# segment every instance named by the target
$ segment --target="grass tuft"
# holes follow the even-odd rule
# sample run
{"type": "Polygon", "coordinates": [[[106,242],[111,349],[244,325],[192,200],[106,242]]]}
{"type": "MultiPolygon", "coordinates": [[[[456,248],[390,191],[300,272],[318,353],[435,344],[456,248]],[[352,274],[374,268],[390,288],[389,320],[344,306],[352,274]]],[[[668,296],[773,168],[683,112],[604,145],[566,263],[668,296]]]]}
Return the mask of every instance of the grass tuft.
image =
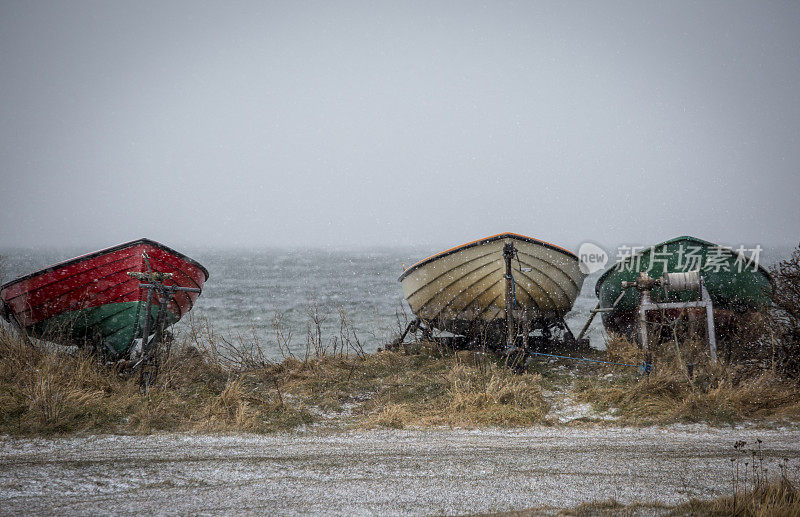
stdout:
{"type": "MultiPolygon", "coordinates": [[[[576,381],[573,391],[577,401],[590,403],[601,411],[613,410],[623,424],[664,424],[678,422],[704,422],[714,424],[729,424],[744,420],[800,420],[800,387],[797,382],[783,377],[769,370],[753,370],[721,362],[714,364],[708,360],[704,347],[698,343],[683,343],[679,348],[670,343],[663,343],[654,352],[654,370],[649,376],[643,377],[623,372],[609,382],[599,378],[585,377],[576,381]]],[[[621,361],[641,362],[641,352],[624,338],[614,337],[609,343],[609,357],[621,361]]]]}
{"type": "Polygon", "coordinates": [[[759,484],[745,491],[707,501],[695,499],[675,508],[671,515],[732,515],[744,517],[791,516],[800,516],[800,492],[796,484],[785,476],[781,476],[777,479],[759,484]]]}

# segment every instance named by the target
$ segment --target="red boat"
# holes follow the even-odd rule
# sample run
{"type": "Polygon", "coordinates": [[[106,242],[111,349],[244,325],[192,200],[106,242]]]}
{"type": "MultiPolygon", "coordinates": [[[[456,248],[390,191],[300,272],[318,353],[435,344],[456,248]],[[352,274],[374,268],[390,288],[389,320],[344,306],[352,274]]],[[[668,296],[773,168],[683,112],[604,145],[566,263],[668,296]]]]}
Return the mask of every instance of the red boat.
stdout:
{"type": "Polygon", "coordinates": [[[151,296],[151,319],[146,319],[148,290],[140,287],[140,279],[127,273],[166,273],[159,278],[164,286],[172,289],[162,317],[165,325],[169,325],[181,319],[192,307],[209,275],[207,270],[196,261],[160,243],[146,239],[139,239],[65,261],[6,283],[0,287],[0,315],[32,336],[91,348],[116,359],[126,353],[146,329],[149,336],[156,332],[155,325],[148,325],[159,312],[159,296],[151,296]],[[192,288],[198,292],[175,289],[192,288]]]}

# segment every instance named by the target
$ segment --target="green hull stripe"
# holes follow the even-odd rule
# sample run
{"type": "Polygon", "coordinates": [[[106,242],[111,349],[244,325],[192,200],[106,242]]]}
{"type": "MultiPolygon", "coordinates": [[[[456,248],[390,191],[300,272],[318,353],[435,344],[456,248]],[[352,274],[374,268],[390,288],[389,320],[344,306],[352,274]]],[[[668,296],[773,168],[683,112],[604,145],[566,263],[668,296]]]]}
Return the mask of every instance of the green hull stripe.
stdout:
{"type": "MultiPolygon", "coordinates": [[[[139,337],[144,324],[144,302],[123,302],[107,304],[102,306],[63,313],[55,317],[35,325],[30,329],[33,335],[45,339],[62,342],[66,341],[79,346],[102,349],[114,357],[122,355],[129,350],[135,337],[139,337]]],[[[178,319],[174,313],[167,311],[167,325],[175,323],[178,319]]],[[[151,327],[154,323],[159,306],[153,305],[151,309],[151,327]]],[[[149,333],[153,334],[154,328],[149,333]]]]}

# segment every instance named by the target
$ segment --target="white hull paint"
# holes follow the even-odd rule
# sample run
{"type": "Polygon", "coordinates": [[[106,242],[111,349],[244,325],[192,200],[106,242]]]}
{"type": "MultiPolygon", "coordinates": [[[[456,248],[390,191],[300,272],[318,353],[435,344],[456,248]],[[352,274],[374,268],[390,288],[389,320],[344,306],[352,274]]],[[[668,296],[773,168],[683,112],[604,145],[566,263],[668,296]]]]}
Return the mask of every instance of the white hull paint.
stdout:
{"type": "Polygon", "coordinates": [[[574,254],[548,243],[520,235],[507,233],[484,238],[449,250],[424,260],[408,269],[400,278],[403,293],[415,316],[438,328],[464,331],[465,327],[478,322],[488,322],[505,318],[505,263],[502,255],[505,243],[513,243],[518,255],[512,260],[512,275],[515,283],[516,301],[515,319],[523,317],[530,321],[551,321],[560,319],[570,310],[580,291],[585,275],[579,270],[579,260],[574,254]]]}

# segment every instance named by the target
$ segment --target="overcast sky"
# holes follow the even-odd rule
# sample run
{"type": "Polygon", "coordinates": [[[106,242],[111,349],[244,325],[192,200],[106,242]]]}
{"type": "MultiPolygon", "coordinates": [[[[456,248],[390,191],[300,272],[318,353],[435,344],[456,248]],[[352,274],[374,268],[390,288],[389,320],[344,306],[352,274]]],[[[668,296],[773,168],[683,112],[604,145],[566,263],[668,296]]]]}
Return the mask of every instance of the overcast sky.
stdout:
{"type": "Polygon", "coordinates": [[[0,1],[0,246],[79,245],[94,249],[144,236],[175,246],[346,246],[399,245],[448,246],[501,231],[515,231],[575,248],[586,239],[605,244],[652,243],[686,233],[722,243],[797,243],[800,233],[800,2],[445,2],[113,2],[0,1]]]}

